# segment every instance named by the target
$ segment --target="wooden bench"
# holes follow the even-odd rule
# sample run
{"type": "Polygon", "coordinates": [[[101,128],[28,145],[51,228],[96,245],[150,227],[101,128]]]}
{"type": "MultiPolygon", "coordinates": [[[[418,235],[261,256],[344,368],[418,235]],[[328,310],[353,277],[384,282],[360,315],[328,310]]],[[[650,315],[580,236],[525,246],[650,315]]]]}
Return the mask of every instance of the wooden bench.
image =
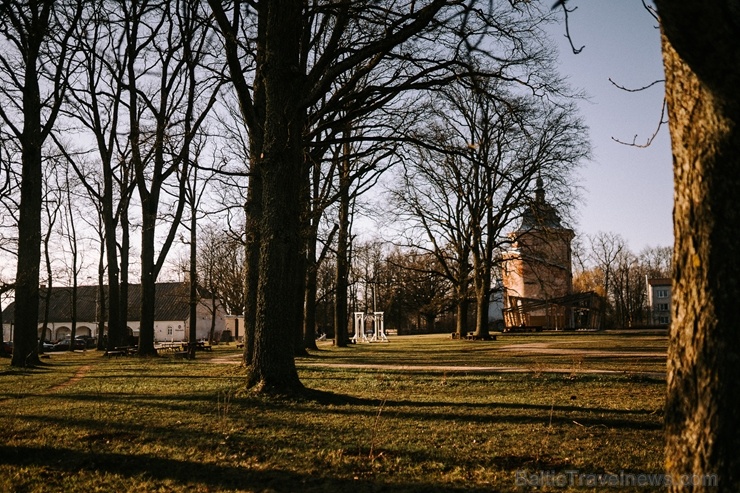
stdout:
{"type": "Polygon", "coordinates": [[[106,351],[103,356],[109,357],[116,356],[116,357],[128,355],[125,351],[119,350],[112,350],[110,351],[106,351]]]}

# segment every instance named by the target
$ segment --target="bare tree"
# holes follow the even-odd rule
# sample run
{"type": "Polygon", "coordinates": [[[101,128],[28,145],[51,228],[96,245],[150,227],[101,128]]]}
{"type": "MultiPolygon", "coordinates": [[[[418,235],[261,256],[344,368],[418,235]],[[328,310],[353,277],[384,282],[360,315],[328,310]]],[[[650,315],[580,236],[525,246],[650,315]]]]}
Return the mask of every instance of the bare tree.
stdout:
{"type": "Polygon", "coordinates": [[[53,184],[52,176],[59,172],[59,166],[57,162],[48,167],[49,172],[45,178],[44,183],[44,188],[43,215],[42,224],[44,228],[42,232],[42,239],[44,262],[46,273],[46,288],[43,294],[44,304],[44,310],[41,316],[38,341],[38,352],[43,352],[43,343],[47,338],[49,331],[48,325],[54,276],[52,253],[51,245],[57,220],[61,214],[63,203],[63,191],[57,178],[56,184],[53,184]]]}
{"type": "Polygon", "coordinates": [[[382,297],[385,321],[387,326],[395,326],[400,332],[408,326],[411,318],[415,318],[413,325],[421,331],[423,319],[425,329],[430,332],[434,331],[437,317],[445,311],[456,305],[455,300],[450,300],[450,283],[438,273],[442,270],[436,265],[436,259],[433,254],[412,249],[406,250],[396,249],[385,258],[385,267],[380,274],[381,285],[385,284],[386,296],[382,297]]]}
{"type": "Polygon", "coordinates": [[[250,185],[247,226],[258,225],[259,263],[248,254],[248,275],[257,278],[256,293],[249,292],[247,306],[255,306],[255,350],[252,358],[249,384],[263,390],[302,391],[293,362],[295,333],[301,321],[303,295],[294,291],[301,286],[304,272],[300,215],[305,211],[301,200],[306,184],[304,129],[319,129],[318,121],[323,121],[322,131],[338,135],[370,113],[391,103],[406,91],[448,83],[470,68],[466,53],[490,34],[490,46],[506,54],[507,61],[495,70],[513,77],[529,78],[533,90],[542,91],[544,86],[535,72],[522,69],[545,50],[526,51],[534,46],[518,42],[538,24],[531,22],[538,14],[534,5],[499,3],[490,12],[465,3],[431,0],[423,2],[344,2],[305,4],[295,1],[244,3],[209,0],[225,44],[232,82],[239,99],[242,115],[250,130],[250,185]],[[354,91],[368,76],[382,70],[386,84],[371,84],[364,90],[354,91]],[[320,39],[326,40],[320,53],[310,50],[320,39]],[[321,101],[326,101],[322,111],[313,115],[311,111],[321,101]],[[336,84],[344,76],[346,83],[336,84]]]}
{"type": "MultiPolygon", "coordinates": [[[[124,47],[125,38],[121,34],[123,26],[117,21],[117,2],[102,0],[88,3],[84,26],[77,30],[76,36],[82,48],[79,52],[75,76],[69,88],[69,97],[62,109],[68,121],[67,125],[73,128],[79,127],[91,135],[98,157],[99,169],[95,171],[79,158],[87,150],[71,144],[64,136],[64,130],[59,128],[57,145],[77,174],[94,202],[99,204],[103,230],[105,261],[107,269],[107,309],[105,318],[108,326],[107,345],[109,349],[124,344],[128,306],[127,287],[129,248],[128,208],[133,190],[130,165],[130,147],[121,135],[126,133],[124,93],[128,51],[124,47]],[[119,225],[121,242],[119,247],[119,225]]],[[[101,329],[98,344],[102,349],[104,341],[101,329]]],[[[101,296],[101,303],[105,304],[105,298],[101,296]]]]}
{"type": "Polygon", "coordinates": [[[660,246],[656,247],[646,247],[638,254],[640,262],[646,269],[646,274],[651,278],[670,278],[672,270],[672,246],[660,246]]]}
{"type": "Polygon", "coordinates": [[[156,296],[156,280],[176,235],[185,204],[182,198],[189,173],[191,145],[215,100],[221,81],[218,64],[211,59],[209,28],[199,15],[199,2],[156,1],[137,4],[122,3],[122,21],[127,53],[125,81],[132,164],[142,212],[141,267],[142,303],[140,320],[139,353],[143,355],[157,354],[154,348],[154,311],[156,296]],[[157,240],[156,230],[163,193],[173,177],[176,198],[169,227],[163,239],[157,240]]]}
{"type": "MultiPolygon", "coordinates": [[[[608,299],[612,294],[612,285],[619,257],[627,250],[627,246],[624,240],[619,234],[608,232],[599,232],[590,238],[591,250],[591,260],[598,269],[602,276],[600,280],[600,285],[603,291],[603,295],[608,299]]],[[[603,314],[604,322],[611,314],[606,311],[603,314]]],[[[610,302],[607,307],[613,309],[614,305],[610,302]]],[[[601,326],[606,326],[603,322],[601,326]]]]}
{"type": "MultiPolygon", "coordinates": [[[[571,171],[589,152],[585,129],[570,107],[544,104],[540,100],[514,96],[507,87],[493,79],[476,78],[466,84],[453,85],[440,91],[441,96],[433,102],[431,115],[427,123],[429,130],[416,135],[420,156],[407,165],[402,188],[394,193],[394,203],[424,236],[423,243],[416,243],[434,253],[445,274],[456,287],[458,303],[467,302],[467,283],[472,282],[476,303],[475,337],[488,338],[488,308],[492,287],[492,273],[501,249],[513,241],[506,233],[513,229],[524,207],[529,203],[536,179],[544,177],[563,198],[572,194],[568,178],[571,171]],[[451,260],[447,256],[449,251],[458,253],[451,260]]],[[[458,311],[458,336],[463,334],[464,312],[461,307],[458,311]]]]}
{"type": "Polygon", "coordinates": [[[4,50],[0,57],[0,117],[8,130],[21,144],[21,186],[18,225],[18,254],[15,284],[16,306],[15,313],[13,366],[23,367],[39,363],[36,344],[39,302],[39,278],[41,234],[42,184],[42,148],[56,120],[67,86],[72,36],[82,12],[82,1],[46,1],[35,2],[7,1],[0,4],[0,35],[3,41],[4,50]]]}

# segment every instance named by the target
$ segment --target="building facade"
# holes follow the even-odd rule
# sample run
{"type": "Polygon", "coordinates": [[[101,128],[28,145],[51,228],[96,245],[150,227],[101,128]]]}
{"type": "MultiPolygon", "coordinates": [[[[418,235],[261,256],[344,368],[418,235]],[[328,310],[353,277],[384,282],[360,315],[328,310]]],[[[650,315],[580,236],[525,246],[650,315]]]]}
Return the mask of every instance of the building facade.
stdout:
{"type": "MultiPolygon", "coordinates": [[[[189,283],[156,283],[156,295],[154,333],[155,342],[182,342],[188,339],[190,318],[189,283]]],[[[42,288],[40,292],[39,321],[39,334],[42,330],[46,318],[46,329],[42,340],[53,341],[69,339],[71,335],[72,317],[72,287],[52,287],[47,310],[47,288],[42,288]]],[[[78,286],[76,296],[76,325],[75,332],[77,336],[99,337],[100,324],[99,319],[100,291],[98,286],[78,286]]],[[[225,328],[226,315],[220,302],[214,300],[212,295],[203,289],[199,289],[196,310],[196,336],[197,340],[208,339],[212,328],[217,339],[225,328]]],[[[127,321],[127,329],[130,336],[138,337],[140,324],[141,294],[141,285],[131,283],[129,290],[127,321]]],[[[14,302],[2,311],[4,340],[12,340],[12,323],[14,319],[14,302]]],[[[103,324],[105,333],[108,327],[103,324]]]]}
{"type": "Polygon", "coordinates": [[[517,230],[509,234],[511,245],[502,255],[502,277],[504,289],[503,304],[503,314],[505,327],[510,330],[519,327],[528,327],[542,329],[599,328],[602,303],[598,296],[593,293],[573,293],[572,254],[571,243],[575,235],[572,229],[563,226],[561,219],[555,208],[546,201],[541,179],[538,179],[535,196],[523,213],[521,224],[517,230]]]}
{"type": "Polygon", "coordinates": [[[671,279],[667,278],[646,278],[647,285],[648,303],[651,325],[669,325],[671,320],[671,309],[672,287],[671,279]]]}

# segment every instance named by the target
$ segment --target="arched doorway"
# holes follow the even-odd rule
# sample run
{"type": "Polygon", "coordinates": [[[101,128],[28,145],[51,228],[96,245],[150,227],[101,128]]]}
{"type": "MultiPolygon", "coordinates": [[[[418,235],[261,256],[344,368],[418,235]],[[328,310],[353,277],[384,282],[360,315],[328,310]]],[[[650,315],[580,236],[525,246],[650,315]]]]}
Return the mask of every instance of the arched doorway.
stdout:
{"type": "Polygon", "coordinates": [[[78,326],[76,329],[76,336],[84,336],[89,337],[93,334],[90,328],[86,326],[78,326]]]}
{"type": "Polygon", "coordinates": [[[52,331],[48,326],[41,337],[42,341],[51,341],[52,339],[52,331]]]}
{"type": "Polygon", "coordinates": [[[71,330],[69,327],[63,326],[56,329],[56,340],[59,340],[70,339],[71,334],[71,330]]]}

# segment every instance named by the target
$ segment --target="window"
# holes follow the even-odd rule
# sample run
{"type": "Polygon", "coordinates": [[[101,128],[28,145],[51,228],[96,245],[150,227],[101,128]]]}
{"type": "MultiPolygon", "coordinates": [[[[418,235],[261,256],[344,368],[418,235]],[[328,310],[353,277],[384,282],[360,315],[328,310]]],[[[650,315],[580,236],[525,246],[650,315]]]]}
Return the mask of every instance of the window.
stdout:
{"type": "Polygon", "coordinates": [[[659,311],[668,311],[669,309],[669,304],[667,303],[659,303],[657,306],[659,311]]]}
{"type": "Polygon", "coordinates": [[[667,298],[668,296],[668,290],[666,289],[657,289],[656,292],[656,297],[659,298],[667,298]]]}
{"type": "Polygon", "coordinates": [[[661,324],[668,324],[669,322],[669,317],[662,316],[658,318],[658,322],[661,324]]]}
{"type": "Polygon", "coordinates": [[[168,326],[167,331],[167,335],[171,335],[173,334],[173,330],[172,326],[168,326]]]}

